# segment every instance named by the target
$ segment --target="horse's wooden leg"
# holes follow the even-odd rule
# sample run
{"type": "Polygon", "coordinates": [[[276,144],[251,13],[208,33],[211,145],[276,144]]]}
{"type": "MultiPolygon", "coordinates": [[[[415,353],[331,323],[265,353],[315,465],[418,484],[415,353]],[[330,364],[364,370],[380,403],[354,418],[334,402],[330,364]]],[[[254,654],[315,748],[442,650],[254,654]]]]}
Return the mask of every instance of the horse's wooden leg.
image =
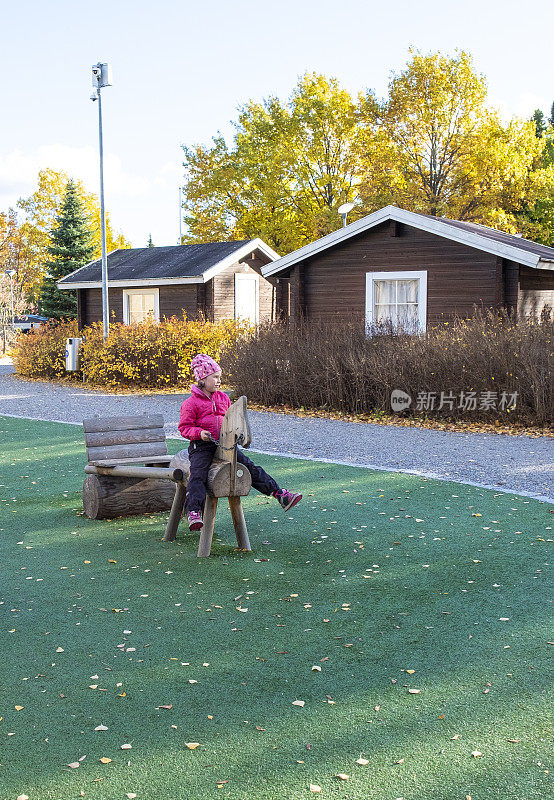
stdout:
{"type": "Polygon", "coordinates": [[[182,513],[185,500],[186,492],[185,486],[181,482],[177,482],[176,485],[175,495],[171,509],[170,515],[167,523],[163,541],[171,541],[175,539],[177,530],[182,513]]]}
{"type": "Polygon", "coordinates": [[[210,555],[214,528],[217,505],[218,499],[209,494],[206,497],[204,508],[203,526],[201,531],[197,557],[206,557],[210,555]]]}
{"type": "Polygon", "coordinates": [[[229,504],[238,544],[239,548],[246,550],[251,550],[246,524],[240,496],[228,496],[229,504]]]}

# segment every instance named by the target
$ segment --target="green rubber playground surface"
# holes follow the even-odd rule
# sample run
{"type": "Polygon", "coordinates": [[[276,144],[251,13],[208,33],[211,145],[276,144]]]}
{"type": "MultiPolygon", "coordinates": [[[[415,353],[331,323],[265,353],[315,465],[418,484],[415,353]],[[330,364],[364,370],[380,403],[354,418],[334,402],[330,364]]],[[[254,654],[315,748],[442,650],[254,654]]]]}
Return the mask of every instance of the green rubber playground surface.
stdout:
{"type": "Polygon", "coordinates": [[[26,794],[30,800],[190,799],[291,800],[313,797],[365,800],[544,800],[552,790],[552,584],[548,573],[554,522],[553,506],[522,497],[411,476],[266,456],[252,456],[287,487],[304,492],[304,501],[287,515],[272,501],[253,493],[243,501],[253,553],[234,552],[230,515],[221,502],[216,523],[216,542],[211,559],[196,559],[198,536],[181,529],[177,543],[161,543],[166,514],[94,522],[80,514],[84,456],[81,428],[0,417],[0,647],[0,799],[7,800],[26,794]]]}

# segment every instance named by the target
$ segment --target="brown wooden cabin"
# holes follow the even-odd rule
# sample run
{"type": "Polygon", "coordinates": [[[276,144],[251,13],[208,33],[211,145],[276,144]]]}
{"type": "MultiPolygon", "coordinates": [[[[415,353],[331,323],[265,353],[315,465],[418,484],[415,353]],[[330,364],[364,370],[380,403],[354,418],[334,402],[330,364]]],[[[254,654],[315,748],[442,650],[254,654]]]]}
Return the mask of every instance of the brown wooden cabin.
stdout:
{"type": "MultiPolygon", "coordinates": [[[[177,246],[125,249],[116,250],[108,255],[108,290],[111,321],[128,323],[142,321],[149,316],[158,321],[185,313],[188,319],[203,317],[211,322],[229,319],[245,319],[255,324],[275,319],[278,289],[275,280],[262,277],[261,268],[278,258],[278,254],[259,238],[248,241],[217,242],[177,246]]],[[[79,329],[102,319],[101,274],[101,260],[97,259],[58,281],[58,288],[77,291],[79,329]]]]}
{"type": "Polygon", "coordinates": [[[267,278],[279,281],[276,297],[283,305],[276,310],[286,313],[292,322],[302,316],[308,319],[358,318],[368,326],[388,319],[401,326],[406,319],[419,331],[455,316],[471,316],[476,308],[503,309],[521,316],[537,317],[554,309],[554,249],[528,240],[480,225],[408,212],[393,206],[388,206],[265,266],[261,273],[267,278]]]}

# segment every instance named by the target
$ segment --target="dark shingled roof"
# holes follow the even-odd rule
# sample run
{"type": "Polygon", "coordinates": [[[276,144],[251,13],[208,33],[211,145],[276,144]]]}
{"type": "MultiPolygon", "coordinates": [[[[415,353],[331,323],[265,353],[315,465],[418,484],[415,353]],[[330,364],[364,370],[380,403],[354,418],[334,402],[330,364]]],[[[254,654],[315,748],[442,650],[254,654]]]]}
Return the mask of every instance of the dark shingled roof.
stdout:
{"type": "Polygon", "coordinates": [[[534,254],[547,261],[554,261],[554,248],[517,236],[476,223],[456,220],[440,217],[433,217],[423,214],[418,215],[435,220],[446,225],[473,233],[503,244],[509,245],[534,254]]]}
{"type": "MultiPolygon", "coordinates": [[[[249,240],[220,242],[173,246],[125,249],[116,250],[108,255],[108,280],[113,281],[199,277],[205,272],[244,246],[249,240]]],[[[101,259],[97,259],[62,279],[59,283],[90,282],[101,282],[101,259]]]]}

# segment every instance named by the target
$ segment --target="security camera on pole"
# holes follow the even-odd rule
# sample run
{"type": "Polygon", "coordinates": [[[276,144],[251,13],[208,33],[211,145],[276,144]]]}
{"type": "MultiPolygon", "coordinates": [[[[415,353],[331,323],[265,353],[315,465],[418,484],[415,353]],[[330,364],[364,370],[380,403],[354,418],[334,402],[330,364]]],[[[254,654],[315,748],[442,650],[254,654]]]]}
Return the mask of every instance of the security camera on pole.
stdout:
{"type": "Polygon", "coordinates": [[[99,124],[100,181],[101,238],[102,256],[102,300],[103,334],[105,340],[109,334],[109,312],[108,281],[105,218],[103,174],[103,144],[101,98],[101,88],[112,85],[112,73],[110,64],[100,62],[92,67],[92,85],[94,90],[90,97],[92,101],[98,100],[99,124]]]}

